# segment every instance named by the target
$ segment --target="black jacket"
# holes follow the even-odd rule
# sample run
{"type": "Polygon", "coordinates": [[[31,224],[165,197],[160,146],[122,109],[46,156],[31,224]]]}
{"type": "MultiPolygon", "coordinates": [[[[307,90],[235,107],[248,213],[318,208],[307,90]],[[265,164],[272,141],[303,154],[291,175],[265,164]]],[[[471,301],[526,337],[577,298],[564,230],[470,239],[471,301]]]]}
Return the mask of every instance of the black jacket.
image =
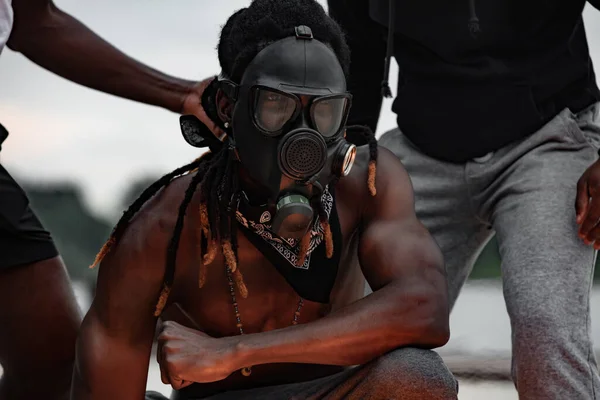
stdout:
{"type": "MultiPolygon", "coordinates": [[[[393,44],[390,49],[399,66],[400,72],[392,109],[397,115],[398,126],[404,134],[424,152],[436,158],[453,162],[463,162],[497,149],[533,133],[566,107],[576,112],[600,100],[600,95],[589,54],[582,16],[585,0],[394,0],[394,18],[389,18],[389,0],[329,0],[329,12],[346,33],[351,52],[349,89],[354,97],[349,124],[367,124],[375,131],[381,106],[381,83],[384,79],[384,64],[389,23],[394,27],[393,44]],[[479,33],[472,27],[478,22],[479,33]]],[[[593,0],[594,6],[600,9],[599,0],[593,0]]]]}

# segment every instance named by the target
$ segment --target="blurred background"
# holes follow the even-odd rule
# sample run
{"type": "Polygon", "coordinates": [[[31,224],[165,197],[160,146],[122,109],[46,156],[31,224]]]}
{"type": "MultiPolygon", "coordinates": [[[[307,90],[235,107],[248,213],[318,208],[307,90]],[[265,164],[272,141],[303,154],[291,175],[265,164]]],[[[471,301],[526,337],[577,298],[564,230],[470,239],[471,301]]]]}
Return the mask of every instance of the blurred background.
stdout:
{"type": "MultiPolygon", "coordinates": [[[[96,271],[87,269],[121,213],[144,188],[163,174],[196,158],[199,152],[182,141],[176,114],[107,95],[73,84],[38,67],[20,55],[5,48],[0,59],[0,119],[11,134],[2,147],[1,162],[22,184],[41,220],[52,233],[74,282],[82,309],[86,311],[93,295],[96,271]]],[[[229,0],[225,3],[202,0],[179,0],[175,3],[153,0],[105,0],[98,2],[75,0],[54,0],[58,6],[76,17],[125,53],[158,69],[177,76],[199,80],[219,72],[216,47],[221,26],[232,12],[248,4],[248,0],[229,0]]],[[[497,244],[492,240],[482,253],[451,315],[452,340],[440,352],[462,380],[460,399],[480,398],[483,394],[489,399],[517,399],[512,383],[507,381],[510,364],[510,326],[502,296],[497,244]]],[[[600,73],[600,13],[588,5],[584,14],[592,57],[600,73]]],[[[596,268],[592,300],[592,329],[597,352],[600,347],[600,268],[596,268]]],[[[395,116],[390,112],[391,100],[384,100],[377,135],[395,126],[395,116]]],[[[150,371],[148,387],[168,394],[168,388],[160,383],[160,376],[154,364],[150,371]]],[[[393,62],[390,86],[396,87],[397,67],[393,62]]]]}

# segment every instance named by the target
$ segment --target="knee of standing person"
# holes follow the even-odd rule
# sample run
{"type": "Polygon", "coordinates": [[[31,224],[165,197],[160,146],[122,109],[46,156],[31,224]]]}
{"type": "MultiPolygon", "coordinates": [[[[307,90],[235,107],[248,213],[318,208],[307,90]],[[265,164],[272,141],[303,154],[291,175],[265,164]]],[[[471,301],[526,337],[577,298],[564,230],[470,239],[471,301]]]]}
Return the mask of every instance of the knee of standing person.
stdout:
{"type": "Polygon", "coordinates": [[[576,311],[575,306],[570,313],[565,307],[554,306],[550,300],[545,306],[534,301],[529,304],[523,304],[510,310],[510,314],[514,349],[519,349],[520,353],[525,354],[529,348],[533,357],[542,347],[554,347],[563,342],[577,340],[588,339],[587,327],[588,323],[588,314],[586,310],[576,311]]]}
{"type": "Polygon", "coordinates": [[[555,288],[547,288],[543,290],[538,290],[537,294],[525,293],[513,293],[506,298],[507,307],[511,322],[513,337],[516,346],[527,345],[533,349],[547,345],[554,346],[559,341],[565,340],[582,339],[587,336],[587,326],[589,322],[589,305],[585,293],[574,294],[570,295],[560,294],[561,289],[557,284],[555,288]]]}
{"type": "Polygon", "coordinates": [[[457,399],[458,383],[439,355],[435,351],[409,347],[403,347],[385,354],[372,362],[369,372],[369,381],[376,380],[376,386],[389,388],[389,393],[401,394],[403,399],[457,399]]]}

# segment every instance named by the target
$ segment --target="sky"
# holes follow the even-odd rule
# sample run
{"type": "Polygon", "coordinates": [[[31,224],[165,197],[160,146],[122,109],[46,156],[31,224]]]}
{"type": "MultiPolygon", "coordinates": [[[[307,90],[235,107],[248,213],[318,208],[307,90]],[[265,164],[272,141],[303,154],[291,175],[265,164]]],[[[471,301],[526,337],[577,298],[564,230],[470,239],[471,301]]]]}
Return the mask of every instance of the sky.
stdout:
{"type": "MultiPolygon", "coordinates": [[[[8,49],[4,49],[0,59],[0,121],[12,132],[2,147],[1,162],[17,179],[42,183],[73,182],[82,188],[85,201],[95,213],[106,216],[119,215],[122,196],[132,182],[140,178],[159,176],[195,158],[200,153],[181,138],[177,114],[88,89],[56,76],[8,49]]],[[[199,80],[220,72],[215,48],[219,32],[229,15],[248,4],[250,0],[179,0],[172,2],[153,0],[54,0],[59,7],[77,18],[105,39],[132,57],[164,72],[185,78],[199,80]]],[[[584,13],[592,57],[600,73],[600,12],[588,5],[584,13]]],[[[377,134],[395,127],[395,117],[390,110],[391,100],[385,99],[377,134]]],[[[397,66],[392,63],[389,87],[396,88],[397,66]]]]}

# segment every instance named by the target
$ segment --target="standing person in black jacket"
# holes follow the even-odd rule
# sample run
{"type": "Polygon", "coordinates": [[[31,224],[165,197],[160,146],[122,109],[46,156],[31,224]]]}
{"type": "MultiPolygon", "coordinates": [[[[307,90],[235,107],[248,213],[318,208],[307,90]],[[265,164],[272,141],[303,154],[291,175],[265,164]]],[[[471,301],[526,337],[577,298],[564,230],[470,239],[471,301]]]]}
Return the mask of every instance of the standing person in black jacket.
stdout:
{"type": "MultiPolygon", "coordinates": [[[[600,141],[598,114],[600,95],[589,54],[582,16],[585,0],[479,1],[446,1],[328,0],[331,16],[344,28],[351,51],[350,92],[355,96],[348,124],[364,124],[376,129],[383,95],[390,95],[387,79],[390,56],[397,60],[400,72],[397,93],[392,108],[397,115],[398,128],[384,134],[379,142],[399,156],[410,175],[415,190],[417,214],[440,245],[446,260],[451,301],[455,301],[482,246],[496,233],[501,255],[505,299],[512,326],[513,352],[513,379],[522,399],[600,399],[600,380],[591,342],[589,299],[596,251],[600,246],[600,163],[597,154],[600,141]]],[[[589,3],[600,9],[598,0],[589,3]]]]}

